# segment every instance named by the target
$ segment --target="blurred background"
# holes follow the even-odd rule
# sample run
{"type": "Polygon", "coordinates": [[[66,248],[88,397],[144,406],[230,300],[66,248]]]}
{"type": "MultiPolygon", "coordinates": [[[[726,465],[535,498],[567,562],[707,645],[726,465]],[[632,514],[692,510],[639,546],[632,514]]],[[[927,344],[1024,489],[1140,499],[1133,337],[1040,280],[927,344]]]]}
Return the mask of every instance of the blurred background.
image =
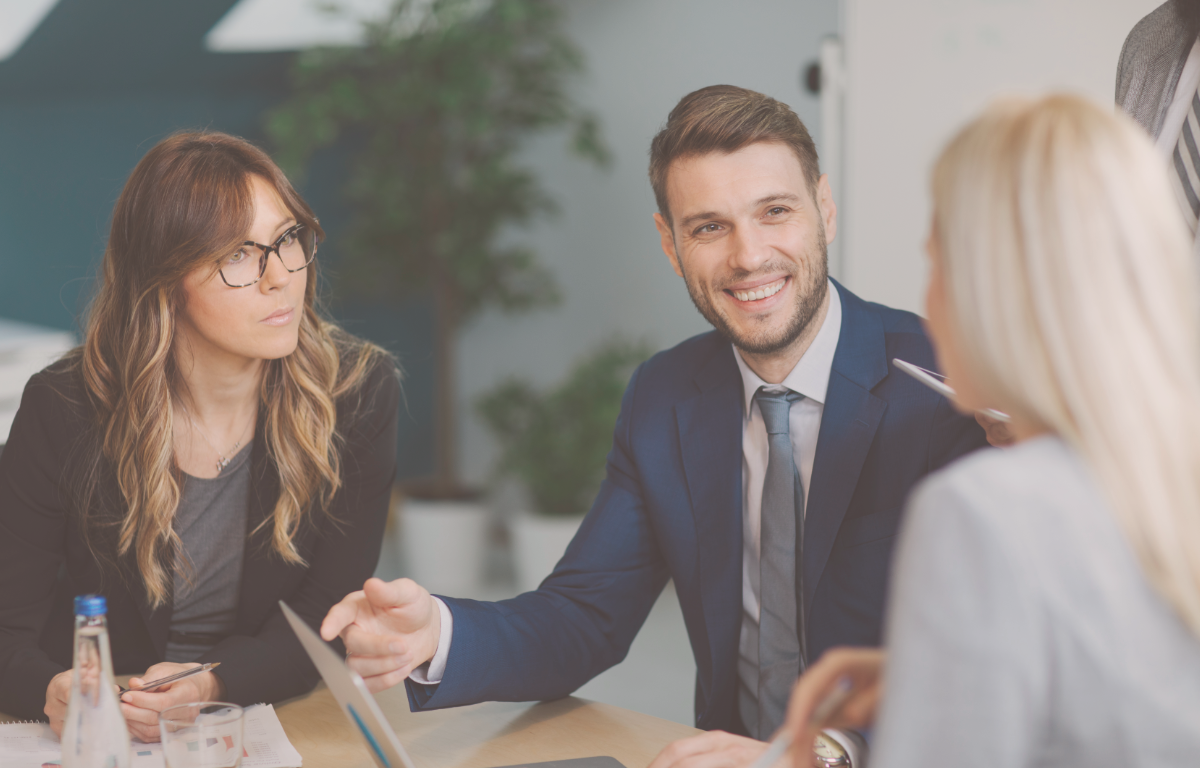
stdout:
{"type": "MultiPolygon", "coordinates": [[[[658,247],[646,170],[648,143],[680,96],[705,85],[728,82],[767,93],[791,105],[813,133],[840,209],[839,237],[830,247],[831,273],[866,299],[918,311],[925,277],[921,245],[927,223],[926,174],[934,154],[953,129],[996,94],[1066,88],[1111,102],[1117,56],[1126,33],[1158,0],[442,0],[313,2],[306,0],[0,0],[0,443],[28,376],[77,340],[116,199],[132,167],[153,144],[176,130],[204,128],[242,135],[262,145],[284,165],[328,232],[319,254],[330,313],[348,329],[395,352],[404,368],[406,402],[399,437],[399,490],[378,574],[415,576],[434,591],[498,599],[532,587],[551,570],[598,484],[621,391],[632,367],[649,355],[708,329],[658,247]]],[[[625,662],[586,686],[579,694],[690,724],[694,666],[675,597],[668,586],[625,662]]]]}

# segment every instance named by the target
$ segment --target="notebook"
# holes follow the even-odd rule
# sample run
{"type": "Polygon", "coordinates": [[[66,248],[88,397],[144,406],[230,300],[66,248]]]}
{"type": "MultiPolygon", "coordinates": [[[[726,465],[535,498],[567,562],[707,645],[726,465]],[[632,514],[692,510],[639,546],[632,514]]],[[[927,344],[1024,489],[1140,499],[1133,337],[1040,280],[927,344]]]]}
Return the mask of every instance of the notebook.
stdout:
{"type": "MultiPolygon", "coordinates": [[[[288,739],[272,705],[259,704],[245,709],[242,768],[301,768],[302,758],[288,739]]],[[[0,765],[4,768],[56,768],[61,765],[61,752],[59,741],[47,723],[10,723],[0,725],[0,765]]],[[[134,740],[131,750],[131,768],[165,768],[161,744],[145,744],[134,740]]]]}

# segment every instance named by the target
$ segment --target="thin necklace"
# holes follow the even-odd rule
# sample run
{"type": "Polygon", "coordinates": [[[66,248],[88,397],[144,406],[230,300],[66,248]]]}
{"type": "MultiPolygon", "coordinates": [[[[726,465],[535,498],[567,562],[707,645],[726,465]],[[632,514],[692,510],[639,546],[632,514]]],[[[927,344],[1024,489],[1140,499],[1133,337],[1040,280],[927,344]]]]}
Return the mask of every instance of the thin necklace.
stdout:
{"type": "Polygon", "coordinates": [[[195,428],[202,438],[219,457],[216,464],[219,475],[230,462],[232,456],[236,456],[237,450],[242,444],[242,440],[252,424],[254,420],[253,416],[244,429],[236,442],[227,454],[223,454],[211,441],[200,426],[191,415],[185,404],[180,399],[180,404],[193,427],[195,428]]]}

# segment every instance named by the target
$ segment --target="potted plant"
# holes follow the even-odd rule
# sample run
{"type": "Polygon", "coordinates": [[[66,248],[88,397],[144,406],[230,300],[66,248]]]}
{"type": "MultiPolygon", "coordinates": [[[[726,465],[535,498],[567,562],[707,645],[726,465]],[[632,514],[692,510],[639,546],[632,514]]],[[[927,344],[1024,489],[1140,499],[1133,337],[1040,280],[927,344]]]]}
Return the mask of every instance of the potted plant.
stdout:
{"type": "Polygon", "coordinates": [[[596,119],[568,98],[567,80],[581,69],[581,56],[562,31],[559,4],[553,0],[398,0],[383,19],[366,24],[364,46],[316,49],[299,55],[292,71],[292,94],[268,116],[268,131],[286,168],[302,169],[317,150],[338,143],[350,155],[345,195],[354,214],[339,264],[338,293],[380,297],[431,296],[435,306],[434,476],[405,484],[405,523],[410,565],[431,588],[458,592],[482,559],[488,519],[476,493],[462,487],[457,470],[455,342],[462,324],[488,306],[514,312],[554,304],[559,298],[556,282],[528,248],[499,242],[500,231],[553,211],[552,201],[517,155],[526,137],[552,129],[566,129],[572,150],[579,156],[602,165],[608,156],[599,140],[596,119]],[[422,514],[426,525],[454,525],[454,531],[414,531],[422,514]],[[432,577],[424,571],[440,565],[445,576],[432,577]],[[437,541],[446,542],[447,552],[433,550],[437,541]]]}
{"type": "Polygon", "coordinates": [[[615,340],[599,348],[578,363],[558,387],[540,393],[521,380],[509,380],[478,400],[477,410],[502,447],[497,471],[517,477],[528,493],[532,514],[519,515],[513,522],[513,544],[518,587],[525,592],[536,588],[562,555],[591,504],[602,480],[623,393],[634,367],[652,353],[646,344],[615,340]]]}

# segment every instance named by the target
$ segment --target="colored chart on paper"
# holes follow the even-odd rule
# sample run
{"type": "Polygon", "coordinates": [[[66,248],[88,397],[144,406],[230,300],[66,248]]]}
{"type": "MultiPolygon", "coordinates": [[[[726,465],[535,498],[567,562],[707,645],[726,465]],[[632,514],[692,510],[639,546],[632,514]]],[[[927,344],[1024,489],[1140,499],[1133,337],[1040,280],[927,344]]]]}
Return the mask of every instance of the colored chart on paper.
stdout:
{"type": "MultiPolygon", "coordinates": [[[[242,768],[301,768],[302,758],[287,738],[272,705],[257,705],[245,709],[242,768]]],[[[23,723],[19,724],[0,724],[0,765],[4,768],[61,768],[61,751],[58,740],[48,725],[43,723],[23,723]]],[[[131,768],[164,768],[161,744],[146,744],[134,740],[131,752],[131,768]]],[[[207,739],[204,745],[194,741],[188,744],[189,751],[199,751],[204,747],[218,746],[217,739],[207,739]]]]}

